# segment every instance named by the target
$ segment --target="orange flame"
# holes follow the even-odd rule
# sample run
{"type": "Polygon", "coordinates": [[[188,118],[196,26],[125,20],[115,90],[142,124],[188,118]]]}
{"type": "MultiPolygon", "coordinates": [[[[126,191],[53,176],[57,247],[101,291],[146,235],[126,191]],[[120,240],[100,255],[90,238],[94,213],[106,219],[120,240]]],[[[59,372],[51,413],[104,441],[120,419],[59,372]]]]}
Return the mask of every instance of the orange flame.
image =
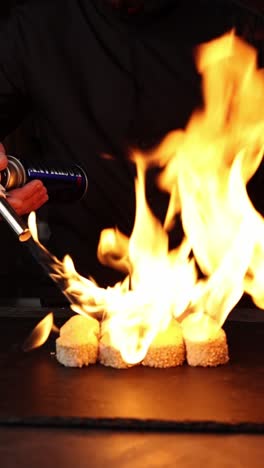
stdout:
{"type": "MultiPolygon", "coordinates": [[[[102,232],[98,249],[98,256],[101,262],[127,273],[126,279],[112,288],[102,289],[90,280],[82,277],[77,273],[70,257],[66,256],[62,262],[51,256],[54,270],[53,279],[64,284],[64,293],[70,300],[74,311],[81,314],[92,314],[99,311],[104,313],[103,330],[107,330],[112,346],[119,350],[126,363],[133,364],[141,361],[158,332],[166,328],[172,317],[178,318],[188,315],[182,322],[184,335],[191,335],[193,339],[206,339],[222,326],[228,315],[244,293],[250,294],[257,305],[264,309],[264,220],[256,211],[247,195],[246,184],[258,168],[263,158],[264,142],[264,72],[257,68],[256,50],[231,33],[199,47],[196,56],[197,68],[202,75],[204,108],[194,112],[185,130],[170,132],[152,154],[145,155],[138,152],[132,156],[138,170],[135,183],[136,199],[136,211],[133,231],[130,239],[115,229],[108,229],[102,232]],[[157,182],[160,189],[171,194],[164,226],[155,218],[148,205],[145,192],[145,178],[147,169],[154,164],[164,168],[157,182]],[[180,213],[184,231],[184,238],[179,248],[169,251],[168,232],[174,228],[175,215],[180,213]],[[196,267],[196,262],[205,277],[199,279],[196,267]]],[[[32,234],[38,243],[35,227],[31,227],[32,234]]]]}
{"type": "Polygon", "coordinates": [[[50,313],[44,317],[36,326],[32,331],[25,341],[23,345],[23,351],[28,352],[32,350],[42,346],[46,342],[50,335],[51,331],[55,331],[58,333],[59,330],[57,328],[54,324],[54,320],[53,313],[50,313]]]}

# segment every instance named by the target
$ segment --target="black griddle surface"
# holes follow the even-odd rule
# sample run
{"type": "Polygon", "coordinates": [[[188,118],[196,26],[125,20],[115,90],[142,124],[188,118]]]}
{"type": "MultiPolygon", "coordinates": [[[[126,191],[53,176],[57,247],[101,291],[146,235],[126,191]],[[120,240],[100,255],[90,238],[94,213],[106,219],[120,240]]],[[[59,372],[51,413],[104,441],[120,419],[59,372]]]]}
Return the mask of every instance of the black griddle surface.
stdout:
{"type": "Polygon", "coordinates": [[[231,359],[229,364],[215,368],[192,368],[186,365],[178,368],[164,369],[153,369],[140,366],[125,370],[117,370],[97,365],[80,369],[65,368],[58,363],[54,355],[55,345],[55,335],[43,347],[30,353],[22,353],[21,346],[23,340],[36,324],[37,319],[17,318],[0,318],[0,425],[30,425],[56,427],[86,427],[98,429],[168,430],[206,432],[264,432],[264,323],[236,322],[228,322],[225,326],[228,338],[231,359]]]}
{"type": "Polygon", "coordinates": [[[0,431],[0,459],[2,468],[36,468],[89,468],[100,468],[104,467],[115,468],[188,468],[206,467],[221,468],[263,468],[263,436],[258,434],[205,434],[167,433],[102,431],[75,429],[31,428],[3,427],[0,431]]]}

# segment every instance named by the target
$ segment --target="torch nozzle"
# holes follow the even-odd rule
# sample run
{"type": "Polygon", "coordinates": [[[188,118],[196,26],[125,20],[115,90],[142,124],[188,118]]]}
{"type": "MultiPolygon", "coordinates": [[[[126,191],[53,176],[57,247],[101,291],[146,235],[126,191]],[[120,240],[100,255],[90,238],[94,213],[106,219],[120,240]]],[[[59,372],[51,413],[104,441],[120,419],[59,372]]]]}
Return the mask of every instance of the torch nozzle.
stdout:
{"type": "Polygon", "coordinates": [[[30,231],[25,222],[20,218],[12,207],[7,200],[3,190],[0,189],[0,215],[8,224],[21,242],[24,242],[30,239],[31,235],[30,231]]]}

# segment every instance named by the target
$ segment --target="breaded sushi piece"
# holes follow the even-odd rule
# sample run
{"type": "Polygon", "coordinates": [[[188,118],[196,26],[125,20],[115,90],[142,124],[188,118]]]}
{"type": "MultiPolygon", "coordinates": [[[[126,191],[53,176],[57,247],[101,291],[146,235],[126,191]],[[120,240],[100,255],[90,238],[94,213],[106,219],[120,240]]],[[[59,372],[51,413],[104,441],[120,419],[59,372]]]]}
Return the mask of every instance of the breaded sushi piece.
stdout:
{"type": "Polygon", "coordinates": [[[119,350],[114,347],[111,343],[111,341],[108,333],[106,332],[101,336],[99,344],[99,361],[102,365],[119,369],[126,369],[133,366],[124,361],[121,354],[119,350]]]}
{"type": "Polygon", "coordinates": [[[187,362],[190,366],[215,367],[227,363],[229,360],[229,356],[228,345],[226,335],[224,330],[215,326],[210,326],[210,332],[207,336],[195,331],[194,326],[190,328],[188,326],[188,321],[189,317],[182,322],[186,353],[187,362]]]}
{"type": "Polygon", "coordinates": [[[60,336],[56,341],[56,359],[62,364],[67,367],[81,367],[96,363],[99,349],[99,343],[98,339],[100,330],[99,324],[97,320],[88,316],[75,315],[68,320],[60,329],[60,336]]]}
{"type": "Polygon", "coordinates": [[[183,364],[185,360],[185,346],[181,327],[179,323],[174,319],[170,323],[166,330],[159,332],[150,346],[146,355],[142,363],[143,366],[147,366],[151,367],[162,368],[174,367],[179,366],[183,364]]]}

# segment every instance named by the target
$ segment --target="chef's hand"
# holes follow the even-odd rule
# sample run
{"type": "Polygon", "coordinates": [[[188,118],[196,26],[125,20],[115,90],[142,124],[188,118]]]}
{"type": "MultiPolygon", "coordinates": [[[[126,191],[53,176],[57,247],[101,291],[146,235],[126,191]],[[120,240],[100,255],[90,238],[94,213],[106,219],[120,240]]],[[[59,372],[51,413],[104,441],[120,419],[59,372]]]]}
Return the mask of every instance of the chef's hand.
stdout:
{"type": "MultiPolygon", "coordinates": [[[[31,211],[35,211],[43,205],[48,199],[47,191],[42,182],[38,180],[34,180],[26,184],[21,188],[11,190],[7,192],[8,201],[13,208],[14,208],[18,215],[22,215],[30,213],[31,211]]],[[[6,169],[7,164],[7,159],[5,150],[4,146],[0,142],[0,170],[6,169]]]]}
{"type": "Polygon", "coordinates": [[[0,143],[0,171],[4,170],[6,167],[8,162],[7,159],[5,152],[5,150],[4,146],[0,143]]]}

